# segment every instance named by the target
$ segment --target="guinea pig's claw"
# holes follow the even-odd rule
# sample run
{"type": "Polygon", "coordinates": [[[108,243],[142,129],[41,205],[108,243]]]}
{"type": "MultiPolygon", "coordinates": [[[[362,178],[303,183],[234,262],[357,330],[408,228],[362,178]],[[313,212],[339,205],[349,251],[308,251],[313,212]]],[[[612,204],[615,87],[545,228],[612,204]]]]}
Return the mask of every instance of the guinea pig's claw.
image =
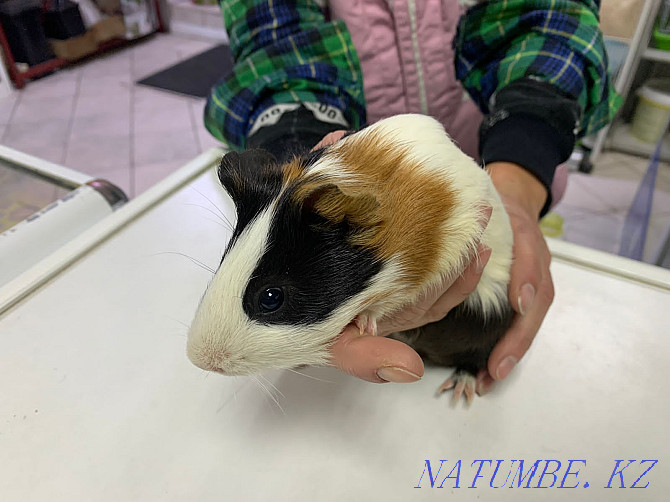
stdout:
{"type": "Polygon", "coordinates": [[[456,383],[452,377],[450,377],[438,388],[437,395],[438,396],[444,392],[448,390],[453,388],[456,384],[456,383]]]}
{"type": "Polygon", "coordinates": [[[368,335],[373,336],[377,336],[377,327],[376,318],[364,313],[357,316],[354,320],[355,325],[358,327],[360,336],[368,335]]]}
{"type": "Polygon", "coordinates": [[[477,383],[477,379],[469,373],[463,371],[457,370],[439,387],[437,392],[438,396],[444,392],[453,388],[454,390],[452,397],[452,404],[456,405],[464,394],[465,396],[467,404],[470,405],[474,399],[477,383]]]}
{"type": "Polygon", "coordinates": [[[474,399],[476,382],[475,383],[471,383],[467,384],[464,385],[464,390],[467,404],[470,405],[474,399]]]}

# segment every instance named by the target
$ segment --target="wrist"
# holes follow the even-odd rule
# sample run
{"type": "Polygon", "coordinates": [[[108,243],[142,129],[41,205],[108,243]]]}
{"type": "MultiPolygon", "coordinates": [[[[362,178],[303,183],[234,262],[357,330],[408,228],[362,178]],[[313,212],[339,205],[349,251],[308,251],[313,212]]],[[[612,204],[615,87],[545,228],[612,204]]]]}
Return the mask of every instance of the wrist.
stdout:
{"type": "Polygon", "coordinates": [[[548,193],[546,188],[540,180],[524,168],[515,163],[499,161],[487,164],[486,168],[495,187],[506,205],[513,205],[521,209],[536,221],[537,221],[542,210],[547,200],[548,193]]]}

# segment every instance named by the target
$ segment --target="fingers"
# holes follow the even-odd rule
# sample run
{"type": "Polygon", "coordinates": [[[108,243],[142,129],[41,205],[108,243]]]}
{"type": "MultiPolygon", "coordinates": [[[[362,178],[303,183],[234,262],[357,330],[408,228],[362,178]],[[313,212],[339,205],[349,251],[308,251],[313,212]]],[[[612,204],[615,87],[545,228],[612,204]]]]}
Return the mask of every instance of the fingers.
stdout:
{"type": "Polygon", "coordinates": [[[488,370],[484,369],[477,374],[476,380],[476,391],[478,395],[482,396],[489,392],[493,385],[494,381],[489,374],[488,370]]]}
{"type": "Polygon", "coordinates": [[[324,147],[329,146],[335,143],[341,139],[345,135],[347,131],[345,130],[338,130],[327,134],[320,142],[311,149],[313,150],[317,150],[324,147]]]}
{"type": "Polygon", "coordinates": [[[536,223],[513,213],[510,213],[514,234],[514,262],[511,269],[511,277],[508,293],[509,301],[516,313],[510,328],[492,352],[488,362],[488,368],[492,377],[497,380],[505,378],[530,347],[553,300],[554,290],[549,268],[551,258],[545,241],[536,223]]]}
{"type": "Polygon", "coordinates": [[[390,382],[407,383],[417,381],[424,375],[424,365],[419,355],[407,345],[397,340],[376,336],[359,336],[359,329],[353,325],[348,325],[331,348],[331,364],[344,372],[367,381],[378,383],[390,382]]]}
{"type": "Polygon", "coordinates": [[[551,256],[543,236],[536,221],[531,220],[526,216],[511,209],[509,213],[514,235],[514,260],[511,271],[509,298],[514,310],[523,315],[531,306],[541,286],[545,288],[544,294],[550,293],[545,289],[551,286],[552,294],[549,303],[553,300],[553,291],[549,271],[551,256]]]}

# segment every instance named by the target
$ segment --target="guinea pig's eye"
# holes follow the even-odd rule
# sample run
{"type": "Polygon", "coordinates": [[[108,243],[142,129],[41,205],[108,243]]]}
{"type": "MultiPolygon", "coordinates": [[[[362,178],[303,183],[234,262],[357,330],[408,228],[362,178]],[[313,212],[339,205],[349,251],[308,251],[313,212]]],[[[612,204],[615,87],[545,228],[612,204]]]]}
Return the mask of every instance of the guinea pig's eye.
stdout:
{"type": "Polygon", "coordinates": [[[262,312],[269,313],[276,311],[282,306],[284,299],[284,294],[281,288],[272,287],[265,290],[261,292],[258,300],[259,306],[262,312]]]}

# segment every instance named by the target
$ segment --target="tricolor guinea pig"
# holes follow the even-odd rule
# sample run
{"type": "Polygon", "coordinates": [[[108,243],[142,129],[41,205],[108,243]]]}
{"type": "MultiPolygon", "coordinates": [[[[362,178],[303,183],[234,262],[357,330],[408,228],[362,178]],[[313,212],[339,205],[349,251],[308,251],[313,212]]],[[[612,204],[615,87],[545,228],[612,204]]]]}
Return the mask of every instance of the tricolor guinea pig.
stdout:
{"type": "Polygon", "coordinates": [[[236,206],[237,222],[220,264],[201,301],[189,331],[187,349],[190,360],[200,368],[229,375],[248,375],[270,369],[327,363],[330,345],[353,319],[365,333],[376,334],[376,321],[418,300],[427,289],[463,272],[481,242],[493,250],[475,291],[441,321],[393,336],[411,345],[423,358],[457,369],[443,389],[456,385],[471,398],[477,373],[486,366],[489,353],[511,322],[513,312],[506,297],[512,254],[512,234],[507,214],[487,173],[452,142],[439,122],[427,116],[410,114],[384,119],[334,144],[279,165],[273,156],[261,149],[224,155],[217,175],[236,206]],[[488,225],[482,230],[482,211],[493,208],[488,225]]]}

